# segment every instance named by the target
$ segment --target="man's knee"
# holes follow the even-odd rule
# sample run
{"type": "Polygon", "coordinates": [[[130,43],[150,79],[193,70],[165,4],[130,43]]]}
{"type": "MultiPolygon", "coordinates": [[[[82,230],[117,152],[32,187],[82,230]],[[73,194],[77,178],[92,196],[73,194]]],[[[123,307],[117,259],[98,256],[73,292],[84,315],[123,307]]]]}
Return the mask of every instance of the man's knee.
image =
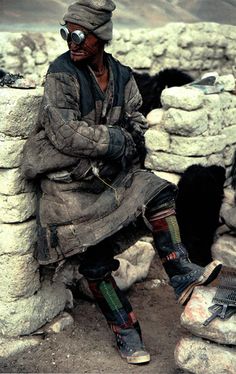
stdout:
{"type": "Polygon", "coordinates": [[[119,266],[119,262],[116,258],[114,260],[113,251],[110,245],[108,247],[106,241],[96,246],[90,247],[81,257],[79,271],[84,277],[90,280],[96,280],[103,279],[109,274],[113,271],[117,270],[119,266]]]}
{"type": "Polygon", "coordinates": [[[161,191],[148,205],[147,208],[147,214],[149,215],[165,209],[175,208],[175,200],[177,192],[177,188],[178,187],[173,184],[169,184],[166,188],[161,191]]]}

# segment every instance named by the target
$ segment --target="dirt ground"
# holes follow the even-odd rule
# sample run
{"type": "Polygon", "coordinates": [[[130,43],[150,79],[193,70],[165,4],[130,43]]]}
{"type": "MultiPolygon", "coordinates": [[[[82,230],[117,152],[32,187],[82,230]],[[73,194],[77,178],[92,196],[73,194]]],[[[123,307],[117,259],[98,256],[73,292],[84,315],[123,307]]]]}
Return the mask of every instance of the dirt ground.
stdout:
{"type": "Polygon", "coordinates": [[[92,301],[83,299],[77,299],[74,309],[70,312],[75,320],[74,324],[59,334],[48,335],[39,346],[11,358],[1,363],[0,368],[0,373],[105,373],[109,374],[116,373],[126,373],[175,374],[186,373],[175,366],[174,357],[175,346],[180,337],[186,334],[185,330],[180,326],[180,316],[183,308],[178,305],[171,287],[165,282],[166,276],[155,257],[149,272],[147,279],[141,283],[137,283],[128,291],[128,296],[137,315],[142,327],[144,342],[151,355],[151,362],[147,365],[128,365],[119,355],[116,349],[114,338],[100,312],[92,301]],[[159,286],[152,289],[153,279],[162,278],[164,282],[159,286]]]}

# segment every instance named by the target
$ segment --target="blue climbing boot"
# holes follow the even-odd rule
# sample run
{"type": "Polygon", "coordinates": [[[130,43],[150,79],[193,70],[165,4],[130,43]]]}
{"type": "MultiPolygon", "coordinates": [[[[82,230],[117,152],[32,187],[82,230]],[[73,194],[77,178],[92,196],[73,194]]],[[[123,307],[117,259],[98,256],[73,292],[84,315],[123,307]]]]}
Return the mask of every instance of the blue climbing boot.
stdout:
{"type": "Polygon", "coordinates": [[[148,363],[150,360],[150,354],[146,350],[143,344],[142,339],[140,335],[135,328],[128,328],[124,329],[120,328],[116,331],[112,330],[115,332],[116,341],[118,350],[122,358],[126,359],[129,364],[139,364],[148,363]]]}
{"type": "MultiPolygon", "coordinates": [[[[179,265],[175,264],[176,270],[176,275],[170,276],[170,283],[174,290],[179,303],[182,305],[186,304],[190,298],[193,291],[196,286],[207,285],[213,281],[218,275],[223,265],[218,260],[214,260],[206,266],[202,267],[190,262],[187,258],[181,258],[178,260],[178,264],[179,265]]],[[[170,266],[171,264],[167,264],[170,266]]]]}

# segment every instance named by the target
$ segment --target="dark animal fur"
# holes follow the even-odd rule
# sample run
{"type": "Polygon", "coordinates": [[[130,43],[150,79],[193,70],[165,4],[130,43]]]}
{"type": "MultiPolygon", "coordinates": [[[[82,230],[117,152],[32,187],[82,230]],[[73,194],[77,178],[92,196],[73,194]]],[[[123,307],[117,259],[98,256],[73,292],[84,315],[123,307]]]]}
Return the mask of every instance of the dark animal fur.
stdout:
{"type": "Polygon", "coordinates": [[[6,72],[2,69],[0,67],[0,79],[4,77],[6,74],[6,72]]]}
{"type": "Polygon", "coordinates": [[[212,260],[211,253],[211,247],[213,243],[215,231],[219,225],[219,214],[224,194],[223,188],[225,180],[225,168],[215,165],[205,167],[200,165],[192,165],[184,172],[178,184],[178,192],[176,202],[176,212],[181,234],[181,238],[188,251],[190,260],[202,266],[206,265],[212,260]]]}
{"type": "Polygon", "coordinates": [[[231,181],[231,185],[234,190],[236,190],[236,150],[235,150],[233,158],[233,162],[232,167],[230,173],[231,181]]]}
{"type": "Polygon", "coordinates": [[[133,74],[140,92],[143,100],[143,104],[139,111],[146,116],[152,109],[163,107],[162,106],[160,98],[163,90],[168,87],[180,86],[184,85],[193,81],[192,77],[178,69],[172,68],[166,68],[161,71],[153,76],[151,76],[147,73],[139,73],[134,71],[133,74]]]}

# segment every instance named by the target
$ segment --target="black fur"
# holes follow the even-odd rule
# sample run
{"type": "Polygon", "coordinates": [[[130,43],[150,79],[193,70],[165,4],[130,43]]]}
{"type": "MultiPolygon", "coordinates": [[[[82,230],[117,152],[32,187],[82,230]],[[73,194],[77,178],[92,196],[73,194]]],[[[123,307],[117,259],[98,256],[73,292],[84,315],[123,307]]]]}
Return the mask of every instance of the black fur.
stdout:
{"type": "Polygon", "coordinates": [[[143,104],[139,111],[145,116],[153,109],[162,107],[160,98],[163,90],[168,87],[180,86],[184,85],[193,81],[192,77],[178,69],[172,68],[166,68],[161,71],[153,76],[151,76],[147,73],[139,73],[134,71],[133,74],[140,92],[143,100],[143,104]]]}
{"type": "Polygon", "coordinates": [[[6,72],[2,69],[0,67],[0,79],[4,77],[6,74],[6,72]]]}
{"type": "Polygon", "coordinates": [[[224,194],[225,170],[223,167],[215,165],[210,166],[192,165],[182,175],[178,184],[178,192],[176,202],[176,212],[180,230],[181,238],[188,251],[190,260],[195,263],[204,266],[212,260],[211,253],[211,247],[213,243],[215,231],[219,225],[219,214],[224,194]]]}
{"type": "Polygon", "coordinates": [[[232,188],[235,190],[236,190],[236,150],[235,150],[233,158],[233,162],[232,167],[230,173],[230,177],[232,178],[231,183],[232,188]]]}

